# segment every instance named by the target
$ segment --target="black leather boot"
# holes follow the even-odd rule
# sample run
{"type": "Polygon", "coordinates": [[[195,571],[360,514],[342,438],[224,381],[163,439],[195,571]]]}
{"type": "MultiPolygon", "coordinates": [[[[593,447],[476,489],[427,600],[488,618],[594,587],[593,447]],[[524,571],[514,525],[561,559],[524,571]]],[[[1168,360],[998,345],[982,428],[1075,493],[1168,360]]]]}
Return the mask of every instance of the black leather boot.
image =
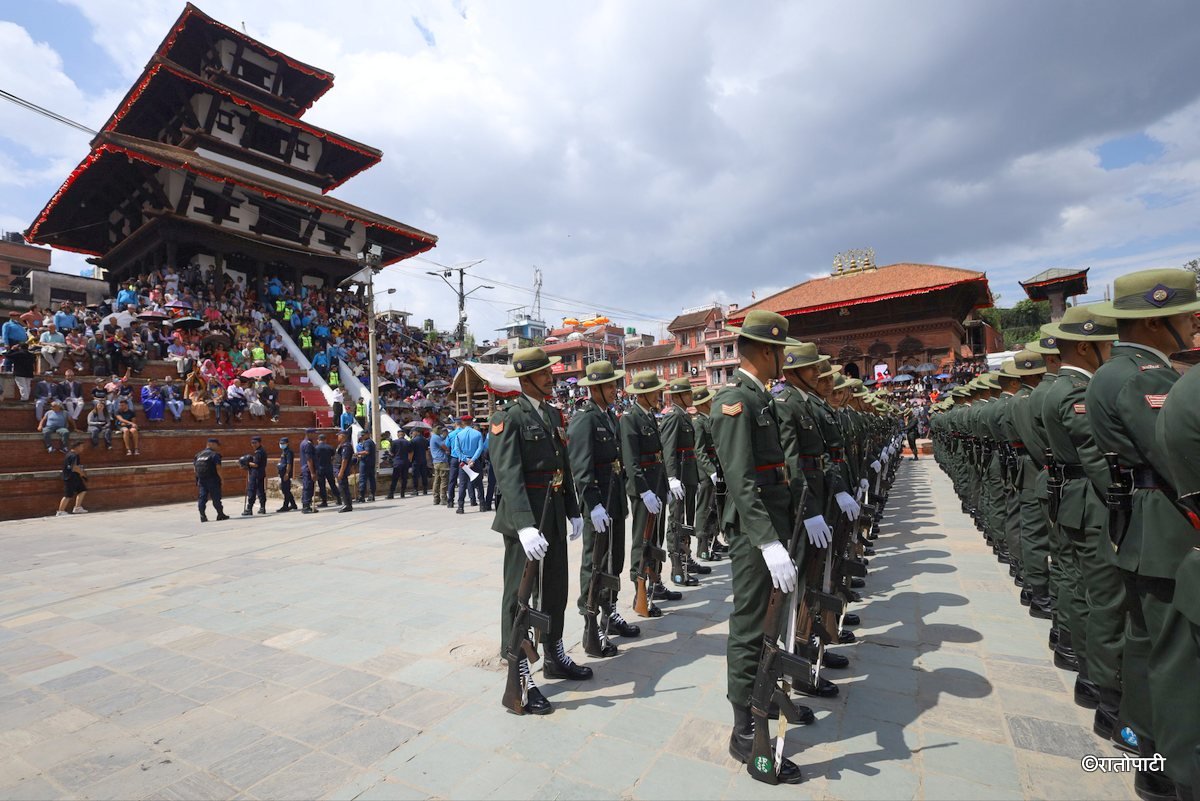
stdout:
{"type": "Polygon", "coordinates": [[[1060,627],[1059,638],[1054,650],[1054,665],[1062,669],[1079,673],[1080,667],[1078,657],[1073,648],[1072,636],[1070,631],[1060,627]]]}
{"type": "Polygon", "coordinates": [[[826,650],[822,656],[822,668],[843,669],[849,666],[849,661],[847,657],[839,653],[826,650]]]}
{"type": "Polygon", "coordinates": [[[690,573],[701,575],[708,575],[712,573],[712,568],[708,566],[699,564],[694,561],[690,555],[686,556],[686,562],[690,573]]]}
{"type": "Polygon", "coordinates": [[[543,665],[543,676],[553,679],[585,680],[593,678],[593,672],[591,668],[575,664],[566,652],[561,638],[552,646],[544,643],[545,657],[543,665]]]}
{"type": "Polygon", "coordinates": [[[796,684],[795,689],[800,693],[814,697],[829,698],[837,697],[839,693],[838,686],[822,677],[818,677],[817,681],[815,685],[804,682],[796,684]]]}
{"type": "Polygon", "coordinates": [[[680,554],[676,553],[671,553],[670,558],[672,566],[672,582],[677,586],[690,587],[699,585],[698,579],[688,573],[684,560],[680,554]]]}
{"type": "Polygon", "coordinates": [[[860,625],[860,618],[858,614],[854,613],[845,613],[842,621],[844,626],[856,626],[860,625]]]}
{"type": "Polygon", "coordinates": [[[1022,606],[1028,607],[1030,605],[1032,598],[1032,590],[1028,587],[1023,587],[1020,593],[1019,600],[1022,606]]]}
{"type": "Polygon", "coordinates": [[[856,635],[852,632],[843,629],[839,631],[838,638],[839,644],[850,644],[857,641],[856,635]]]}
{"type": "Polygon", "coordinates": [[[739,762],[747,765],[747,770],[754,779],[770,784],[796,784],[804,781],[799,767],[786,758],[782,759],[777,774],[774,769],[775,765],[763,766],[769,770],[757,771],[751,759],[754,737],[754,723],[749,707],[734,704],[733,708],[734,714],[734,724],[729,743],[729,755],[739,762]]]}
{"type": "MultiPolygon", "coordinates": [[[[1056,624],[1052,624],[1048,636],[1048,646],[1052,651],[1057,644],[1060,633],[1060,629],[1056,624]]],[[[1030,592],[1030,597],[1032,597],[1032,592],[1030,592]]],[[[1028,606],[1028,603],[1024,604],[1028,606]]]]}
{"type": "Polygon", "coordinates": [[[1074,688],[1074,700],[1077,705],[1089,709],[1098,709],[1100,701],[1100,692],[1099,687],[1088,679],[1081,675],[1077,677],[1074,688]]]}
{"type": "Polygon", "coordinates": [[[552,706],[534,682],[529,664],[527,659],[522,658],[520,665],[521,679],[526,689],[526,700],[524,707],[524,714],[545,715],[550,714],[553,710],[552,706]]]}
{"type": "Polygon", "coordinates": [[[1099,687],[1099,704],[1096,709],[1093,721],[1093,730],[1095,734],[1103,739],[1108,740],[1112,738],[1117,722],[1121,697],[1120,691],[1107,688],[1099,687]]]}
{"type": "MultiPolygon", "coordinates": [[[[1134,788],[1135,792],[1142,801],[1173,801],[1177,798],[1173,781],[1160,771],[1138,770],[1135,775],[1134,788]]],[[[1154,741],[1147,738],[1141,738],[1138,745],[1139,756],[1143,758],[1151,758],[1155,756],[1156,748],[1154,741]]]]}
{"type": "Polygon", "coordinates": [[[640,626],[626,622],[617,610],[611,608],[607,617],[607,630],[608,634],[629,638],[635,638],[641,635],[640,626]]]}
{"type": "MultiPolygon", "coordinates": [[[[1053,612],[1052,605],[1049,593],[1047,587],[1033,587],[1031,601],[1028,614],[1032,617],[1049,620],[1053,618],[1053,612]]],[[[1060,641],[1063,633],[1060,630],[1060,641]]]]}
{"type": "Polygon", "coordinates": [[[676,591],[669,590],[660,582],[656,582],[653,587],[652,592],[652,600],[663,600],[676,601],[682,599],[682,594],[676,591]]]}

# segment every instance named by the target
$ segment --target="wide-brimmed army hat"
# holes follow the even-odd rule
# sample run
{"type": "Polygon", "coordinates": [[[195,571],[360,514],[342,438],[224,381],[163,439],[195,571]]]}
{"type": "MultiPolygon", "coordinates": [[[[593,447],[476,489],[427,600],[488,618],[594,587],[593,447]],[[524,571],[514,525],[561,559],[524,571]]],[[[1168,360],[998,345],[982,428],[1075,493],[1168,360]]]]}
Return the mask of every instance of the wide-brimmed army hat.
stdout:
{"type": "Polygon", "coordinates": [[[540,348],[534,347],[517,350],[514,355],[511,367],[505,372],[505,376],[509,378],[518,377],[531,374],[561,362],[561,357],[556,356],[550,357],[540,348]]]}
{"type": "Polygon", "coordinates": [[[1113,341],[1118,338],[1117,325],[1115,318],[1098,315],[1096,310],[1097,304],[1079,305],[1068,308],[1061,319],[1056,323],[1050,323],[1041,327],[1043,333],[1060,339],[1078,341],[1113,341]]]}
{"type": "Polygon", "coordinates": [[[646,370],[634,374],[631,382],[626,388],[626,392],[632,394],[642,394],[666,388],[668,384],[660,378],[657,373],[651,370],[646,370]]]}
{"type": "Polygon", "coordinates": [[[713,397],[713,391],[707,386],[701,386],[693,389],[693,405],[701,405],[711,401],[713,397]]]}
{"type": "Polygon", "coordinates": [[[1057,346],[1057,338],[1052,335],[1046,335],[1043,330],[1042,335],[1039,339],[1031,341],[1025,344],[1024,348],[1029,351],[1043,355],[1059,355],[1059,350],[1057,346]]]}
{"type": "Polygon", "coordinates": [[[989,390],[997,390],[1001,388],[998,379],[998,373],[994,372],[989,372],[980,375],[975,379],[980,389],[989,390]]]}
{"type": "Polygon", "coordinates": [[[693,392],[693,386],[688,378],[684,377],[680,377],[670,381],[666,390],[666,394],[680,394],[693,392]]]}
{"type": "Polygon", "coordinates": [[[829,361],[830,357],[819,353],[815,343],[802,342],[797,345],[786,347],[783,369],[798,369],[803,367],[821,364],[829,361]]]}
{"type": "Polygon", "coordinates": [[[740,327],[726,325],[725,330],[753,340],[770,344],[785,345],[799,345],[798,341],[787,336],[789,326],[786,318],[776,313],[764,310],[753,310],[748,312],[740,327]]]}
{"type": "Polygon", "coordinates": [[[1118,277],[1114,282],[1113,301],[1090,304],[1094,314],[1118,319],[1164,317],[1185,313],[1200,311],[1200,302],[1197,298],[1196,275],[1185,269],[1150,269],[1118,277]]]}
{"type": "Polygon", "coordinates": [[[843,366],[833,364],[827,361],[820,362],[821,366],[818,375],[819,378],[829,377],[831,376],[835,377],[843,371],[843,366]]]}
{"type": "Polygon", "coordinates": [[[605,359],[588,365],[585,371],[585,376],[577,381],[578,386],[589,386],[612,382],[623,378],[627,373],[623,370],[614,368],[613,364],[605,359]]]}
{"type": "Polygon", "coordinates": [[[1015,354],[1013,358],[1005,361],[1001,367],[1000,374],[1009,377],[1021,377],[1040,374],[1044,373],[1046,369],[1044,360],[1040,354],[1027,350],[1022,350],[1015,354]]]}

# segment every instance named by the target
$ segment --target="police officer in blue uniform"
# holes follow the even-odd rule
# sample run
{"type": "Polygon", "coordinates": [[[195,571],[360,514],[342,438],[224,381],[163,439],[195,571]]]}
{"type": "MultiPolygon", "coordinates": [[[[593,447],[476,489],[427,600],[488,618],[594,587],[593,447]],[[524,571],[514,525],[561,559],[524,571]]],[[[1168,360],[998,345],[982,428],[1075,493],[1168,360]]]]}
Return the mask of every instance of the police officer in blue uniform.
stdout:
{"type": "Polygon", "coordinates": [[[201,523],[209,521],[206,515],[207,505],[210,499],[217,513],[217,521],[230,519],[223,511],[220,473],[221,457],[219,449],[220,444],[218,438],[209,438],[204,449],[194,457],[194,464],[198,489],[198,505],[201,523]]]}
{"type": "Polygon", "coordinates": [[[301,501],[302,505],[301,511],[305,514],[316,513],[318,510],[312,506],[315,484],[316,465],[315,460],[315,445],[309,437],[316,433],[315,429],[310,428],[305,431],[305,437],[300,444],[300,452],[302,495],[301,501]]]}
{"type": "Polygon", "coordinates": [[[250,439],[253,450],[247,465],[247,482],[245,508],[241,516],[252,516],[256,499],[259,505],[259,514],[267,514],[265,507],[266,495],[265,486],[267,458],[266,450],[262,448],[260,436],[255,436],[250,439]]]}
{"type": "Polygon", "coordinates": [[[277,470],[280,480],[280,489],[284,501],[283,506],[276,512],[287,512],[298,508],[291,488],[291,484],[293,476],[294,454],[290,447],[289,438],[281,437],[279,441],[280,453],[277,463],[277,470]]]}
{"type": "Polygon", "coordinates": [[[376,485],[377,445],[365,430],[360,433],[356,454],[358,461],[359,473],[357,501],[362,504],[367,501],[375,502],[376,485]]]}

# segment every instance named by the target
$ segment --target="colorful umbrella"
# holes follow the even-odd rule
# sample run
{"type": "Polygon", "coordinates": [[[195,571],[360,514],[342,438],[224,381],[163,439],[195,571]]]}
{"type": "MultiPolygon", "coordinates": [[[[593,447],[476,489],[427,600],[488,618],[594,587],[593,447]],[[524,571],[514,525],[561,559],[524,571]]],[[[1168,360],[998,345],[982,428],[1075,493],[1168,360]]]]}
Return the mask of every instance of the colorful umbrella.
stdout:
{"type": "Polygon", "coordinates": [[[185,329],[193,329],[203,327],[204,321],[195,317],[184,317],[169,321],[169,324],[176,328],[185,329]]]}
{"type": "Polygon", "coordinates": [[[273,375],[273,371],[271,369],[264,367],[255,367],[244,371],[241,373],[241,377],[254,379],[263,378],[273,375]]]}
{"type": "Polygon", "coordinates": [[[167,308],[189,309],[193,308],[191,304],[183,300],[175,300],[165,304],[167,308]]]}

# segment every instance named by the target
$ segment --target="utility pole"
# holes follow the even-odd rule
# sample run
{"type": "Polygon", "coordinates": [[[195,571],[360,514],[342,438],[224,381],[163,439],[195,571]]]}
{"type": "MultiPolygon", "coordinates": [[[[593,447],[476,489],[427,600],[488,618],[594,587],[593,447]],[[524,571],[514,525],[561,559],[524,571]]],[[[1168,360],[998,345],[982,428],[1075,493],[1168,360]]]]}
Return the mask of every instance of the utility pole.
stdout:
{"type": "Polygon", "coordinates": [[[380,434],[379,370],[377,360],[376,317],[373,284],[374,273],[380,269],[382,258],[382,248],[378,245],[372,245],[359,255],[359,262],[363,268],[345,281],[343,285],[353,282],[365,283],[367,300],[369,364],[369,387],[371,395],[370,408],[371,438],[377,442],[380,434]]]}
{"type": "Polygon", "coordinates": [[[465,271],[471,267],[483,262],[485,258],[466,262],[437,271],[427,271],[427,274],[441,278],[451,290],[456,293],[458,302],[458,323],[455,330],[456,339],[460,347],[464,344],[467,318],[465,306],[466,297],[481,289],[496,289],[490,285],[480,285],[469,291],[465,291],[465,271]],[[448,280],[454,272],[458,272],[458,284],[457,288],[448,280]]]}

